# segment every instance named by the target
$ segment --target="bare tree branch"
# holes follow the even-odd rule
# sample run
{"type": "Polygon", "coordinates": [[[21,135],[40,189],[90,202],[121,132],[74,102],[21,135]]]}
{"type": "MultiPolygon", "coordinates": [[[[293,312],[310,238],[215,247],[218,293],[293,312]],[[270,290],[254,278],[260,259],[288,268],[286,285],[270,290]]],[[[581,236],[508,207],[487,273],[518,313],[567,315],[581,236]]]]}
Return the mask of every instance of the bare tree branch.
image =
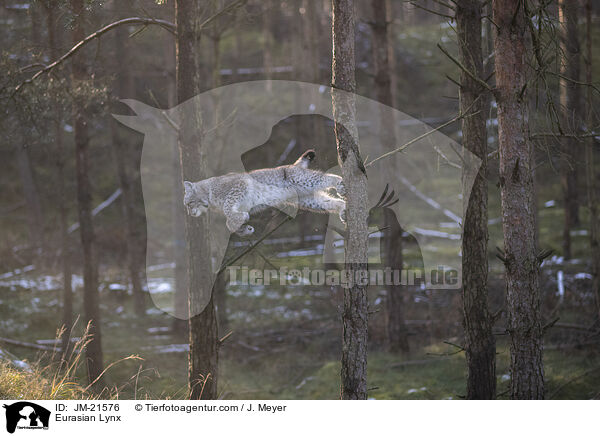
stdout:
{"type": "Polygon", "coordinates": [[[237,0],[224,7],[213,15],[205,20],[205,21],[201,23],[198,30],[202,30],[208,25],[221,16],[238,8],[244,5],[247,0],[237,0]]]}
{"type": "MultiPolygon", "coordinates": [[[[391,155],[402,151],[411,145],[428,136],[433,133],[442,129],[467,116],[471,116],[472,114],[459,113],[456,117],[441,125],[433,129],[428,131],[421,135],[409,141],[398,148],[384,154],[369,162],[370,163],[365,163],[365,167],[370,166],[376,162],[391,155]]],[[[470,109],[477,100],[477,98],[469,108],[470,109]]]]}
{"type": "Polygon", "coordinates": [[[454,11],[455,9],[455,7],[443,1],[439,0],[432,0],[436,3],[449,9],[454,11]]]}
{"type": "Polygon", "coordinates": [[[529,136],[530,139],[539,139],[548,137],[563,138],[563,137],[570,138],[578,138],[580,139],[600,136],[600,132],[582,133],[583,134],[571,133],[567,133],[545,132],[541,132],[535,133],[529,136]]]}
{"type": "Polygon", "coordinates": [[[600,90],[597,86],[592,83],[575,80],[566,76],[562,74],[551,71],[548,71],[547,73],[558,77],[566,81],[582,86],[588,86],[590,87],[598,93],[600,94],[600,90]]]}
{"type": "Polygon", "coordinates": [[[454,17],[450,15],[435,11],[411,1],[412,2],[408,2],[413,6],[426,11],[435,15],[441,16],[448,19],[453,20],[454,20],[454,17]]]}
{"type": "Polygon", "coordinates": [[[440,50],[473,80],[479,84],[482,88],[487,90],[493,94],[495,90],[488,84],[463,65],[460,61],[450,54],[442,45],[438,43],[437,45],[440,50]]]}
{"type": "Polygon", "coordinates": [[[57,60],[46,66],[35,74],[30,78],[20,83],[15,89],[12,95],[13,96],[21,90],[24,85],[32,83],[34,81],[42,75],[49,72],[70,58],[82,48],[95,39],[112,30],[122,25],[141,24],[147,25],[154,24],[158,25],[166,29],[176,35],[175,25],[173,23],[163,20],[151,18],[132,17],[120,20],[107,25],[86,37],[75,45],[66,53],[57,60]]]}
{"type": "Polygon", "coordinates": [[[240,253],[225,261],[217,272],[217,274],[221,273],[227,268],[243,257],[258,246],[260,243],[277,230],[284,224],[294,218],[289,215],[286,217],[271,230],[267,232],[256,241],[245,249],[240,253]]]}
{"type": "MultiPolygon", "coordinates": [[[[42,75],[49,72],[70,58],[90,42],[108,32],[120,26],[125,25],[140,24],[144,25],[141,30],[150,25],[159,25],[176,36],[176,28],[175,24],[168,21],[154,18],[130,17],[109,24],[89,35],[80,41],[61,57],[52,63],[46,66],[35,74],[30,78],[20,83],[14,90],[11,97],[14,97],[26,84],[30,84],[42,75]]],[[[222,15],[232,11],[242,6],[248,0],[236,0],[223,8],[201,23],[198,30],[201,30],[210,24],[222,15]]]]}

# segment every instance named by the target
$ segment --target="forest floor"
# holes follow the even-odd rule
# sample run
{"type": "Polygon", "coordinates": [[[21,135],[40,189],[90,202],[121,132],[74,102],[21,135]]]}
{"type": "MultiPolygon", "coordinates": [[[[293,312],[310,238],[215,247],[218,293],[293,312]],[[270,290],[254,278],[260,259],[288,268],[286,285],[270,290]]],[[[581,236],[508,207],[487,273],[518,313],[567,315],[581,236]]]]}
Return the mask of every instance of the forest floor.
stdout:
{"type": "MultiPolygon", "coordinates": [[[[228,296],[229,322],[233,333],[226,341],[220,356],[219,391],[222,399],[336,399],[339,395],[339,360],[341,349],[341,330],[337,308],[339,296],[328,296],[318,289],[307,292],[298,287],[291,290],[256,290],[249,292],[229,288],[228,296]]],[[[465,396],[465,356],[453,344],[461,343],[457,294],[450,300],[423,295],[413,303],[413,317],[426,318],[429,310],[430,321],[408,319],[412,351],[407,356],[385,352],[382,318],[376,294],[370,302],[375,309],[370,326],[371,348],[368,360],[369,376],[369,397],[375,399],[459,399],[465,396]]],[[[185,337],[171,335],[173,318],[150,306],[144,319],[138,320],[131,309],[131,296],[105,282],[101,295],[104,360],[108,364],[130,355],[139,355],[144,360],[119,362],[107,372],[107,381],[117,388],[119,398],[186,398],[187,346],[185,337]]],[[[576,278],[581,265],[556,262],[545,266],[542,282],[546,285],[545,313],[558,313],[566,328],[552,327],[546,336],[545,365],[547,397],[561,399],[591,399],[600,396],[600,344],[597,333],[577,329],[591,324],[591,317],[584,290],[589,280],[576,278]],[[567,291],[561,302],[556,295],[556,263],[565,271],[564,285],[567,291]]],[[[0,337],[51,347],[60,308],[60,291],[47,279],[43,281],[26,275],[19,278],[18,285],[0,287],[0,337]]],[[[32,382],[31,373],[6,365],[0,366],[0,397],[14,397],[15,385],[22,386],[26,398],[47,397],[47,391],[32,382]]],[[[509,363],[508,340],[498,324],[497,378],[499,398],[506,398],[509,384],[509,363]]],[[[0,344],[5,351],[4,361],[18,359],[36,363],[34,369],[49,363],[48,354],[15,345],[0,344]]],[[[86,384],[82,367],[73,381],[86,384]]],[[[499,286],[501,282],[491,280],[491,286],[499,286]]]]}

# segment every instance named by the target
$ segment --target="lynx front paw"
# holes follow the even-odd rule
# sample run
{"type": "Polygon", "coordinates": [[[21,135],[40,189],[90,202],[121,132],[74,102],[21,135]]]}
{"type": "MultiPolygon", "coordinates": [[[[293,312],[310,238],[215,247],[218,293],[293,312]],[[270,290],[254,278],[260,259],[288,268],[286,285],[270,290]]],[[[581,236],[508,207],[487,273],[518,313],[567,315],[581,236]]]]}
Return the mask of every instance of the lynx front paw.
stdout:
{"type": "Polygon", "coordinates": [[[248,236],[254,233],[255,230],[254,230],[253,226],[249,225],[242,225],[236,232],[236,234],[240,236],[248,236]]]}
{"type": "Polygon", "coordinates": [[[338,195],[345,198],[346,196],[346,189],[344,184],[343,181],[340,181],[336,187],[336,192],[337,190],[338,195]]]}
{"type": "Polygon", "coordinates": [[[339,214],[340,219],[344,225],[345,223],[346,225],[346,208],[344,208],[339,214]]]}

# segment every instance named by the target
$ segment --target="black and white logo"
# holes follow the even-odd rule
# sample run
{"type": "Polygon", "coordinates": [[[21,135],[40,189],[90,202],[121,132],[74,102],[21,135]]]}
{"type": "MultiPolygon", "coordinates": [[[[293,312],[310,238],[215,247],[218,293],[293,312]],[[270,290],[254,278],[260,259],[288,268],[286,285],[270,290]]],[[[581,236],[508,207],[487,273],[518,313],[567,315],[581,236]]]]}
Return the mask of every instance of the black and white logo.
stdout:
{"type": "Polygon", "coordinates": [[[51,412],[43,407],[31,402],[22,401],[8,405],[4,405],[6,417],[6,429],[10,434],[14,433],[16,429],[48,429],[51,412]]]}

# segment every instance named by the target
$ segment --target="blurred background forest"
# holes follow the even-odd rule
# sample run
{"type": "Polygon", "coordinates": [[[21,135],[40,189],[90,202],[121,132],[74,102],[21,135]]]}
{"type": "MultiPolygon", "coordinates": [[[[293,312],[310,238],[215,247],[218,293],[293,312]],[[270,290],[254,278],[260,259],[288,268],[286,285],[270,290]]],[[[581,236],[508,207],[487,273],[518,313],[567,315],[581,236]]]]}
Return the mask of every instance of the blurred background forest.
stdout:
{"type": "MultiPolygon", "coordinates": [[[[178,105],[174,25],[176,21],[174,0],[0,1],[0,98],[2,102],[0,148],[0,398],[37,398],[86,397],[91,370],[84,364],[86,314],[96,303],[104,367],[101,396],[124,398],[188,398],[188,325],[155,308],[148,294],[173,294],[185,287],[185,266],[155,260],[146,267],[146,222],[140,175],[143,135],[118,123],[111,114],[132,114],[120,99],[135,99],[160,109],[178,105]],[[94,231],[88,238],[97,272],[97,295],[84,300],[85,240],[80,223],[94,231]],[[44,71],[83,38],[104,27],[85,47],[44,71]],[[87,155],[76,154],[78,135],[87,136],[87,155]],[[71,370],[56,356],[69,349],[71,370]],[[108,29],[103,26],[133,17],[131,22],[108,29]],[[88,171],[82,175],[76,159],[85,159],[88,171]],[[64,324],[68,331],[55,337],[64,324]]],[[[585,146],[591,141],[593,158],[600,138],[577,126],[578,120],[568,116],[557,126],[561,104],[561,52],[559,3],[530,1],[540,12],[530,18],[539,39],[529,55],[533,79],[528,89],[529,121],[534,143],[538,245],[544,254],[540,272],[541,317],[543,322],[546,398],[588,399],[600,397],[600,331],[597,283],[590,245],[589,158],[585,146]],[[564,137],[574,139],[570,152],[564,150],[564,137]],[[545,59],[543,69],[534,66],[537,55],[545,59]],[[572,170],[564,175],[565,159],[572,170]],[[572,178],[565,195],[566,177],[572,178]]],[[[331,399],[339,397],[342,291],[326,286],[245,286],[220,280],[214,295],[220,338],[218,399],[331,399]]],[[[459,53],[452,1],[356,1],[356,94],[381,101],[375,39],[382,23],[378,8],[382,8],[390,76],[388,104],[461,143],[461,122],[450,122],[459,114],[458,83],[462,68],[454,61],[459,53]]],[[[332,2],[307,0],[224,2],[202,1],[203,20],[209,20],[199,33],[199,92],[242,81],[281,79],[332,85],[332,2]]],[[[400,328],[390,334],[389,289],[382,285],[369,287],[369,399],[458,399],[467,396],[461,290],[429,290],[417,285],[402,288],[400,328]]],[[[488,292],[497,350],[497,398],[507,398],[510,380],[505,305],[505,269],[497,248],[503,246],[498,158],[497,106],[492,98],[485,107],[488,166],[488,292]]],[[[318,168],[330,168],[337,160],[333,122],[318,115],[293,116],[276,125],[265,147],[241,157],[247,170],[293,162],[305,149],[316,148],[318,168]]],[[[240,259],[238,264],[257,268],[319,266],[326,216],[302,214],[274,231],[263,245],[240,259]]],[[[600,51],[599,2],[590,1],[591,32],[587,36],[585,2],[573,2],[576,6],[575,28],[583,51],[588,37],[592,48],[592,108],[597,107],[600,51]]],[[[493,20],[483,18],[481,26],[484,78],[491,77],[494,67],[493,20]]],[[[422,268],[420,249],[412,234],[402,233],[401,263],[406,267],[422,268]]],[[[459,238],[459,225],[440,222],[432,238],[459,238]]],[[[579,105],[586,106],[585,54],[579,57],[579,105]]],[[[271,211],[253,220],[257,230],[273,220],[276,213],[271,211]]],[[[244,242],[233,235],[229,248],[234,255],[244,249],[244,242]]],[[[491,3],[485,3],[481,13],[490,17],[491,3]]],[[[182,232],[173,244],[185,244],[182,232]]],[[[592,160],[593,177],[600,175],[592,160]]]]}

